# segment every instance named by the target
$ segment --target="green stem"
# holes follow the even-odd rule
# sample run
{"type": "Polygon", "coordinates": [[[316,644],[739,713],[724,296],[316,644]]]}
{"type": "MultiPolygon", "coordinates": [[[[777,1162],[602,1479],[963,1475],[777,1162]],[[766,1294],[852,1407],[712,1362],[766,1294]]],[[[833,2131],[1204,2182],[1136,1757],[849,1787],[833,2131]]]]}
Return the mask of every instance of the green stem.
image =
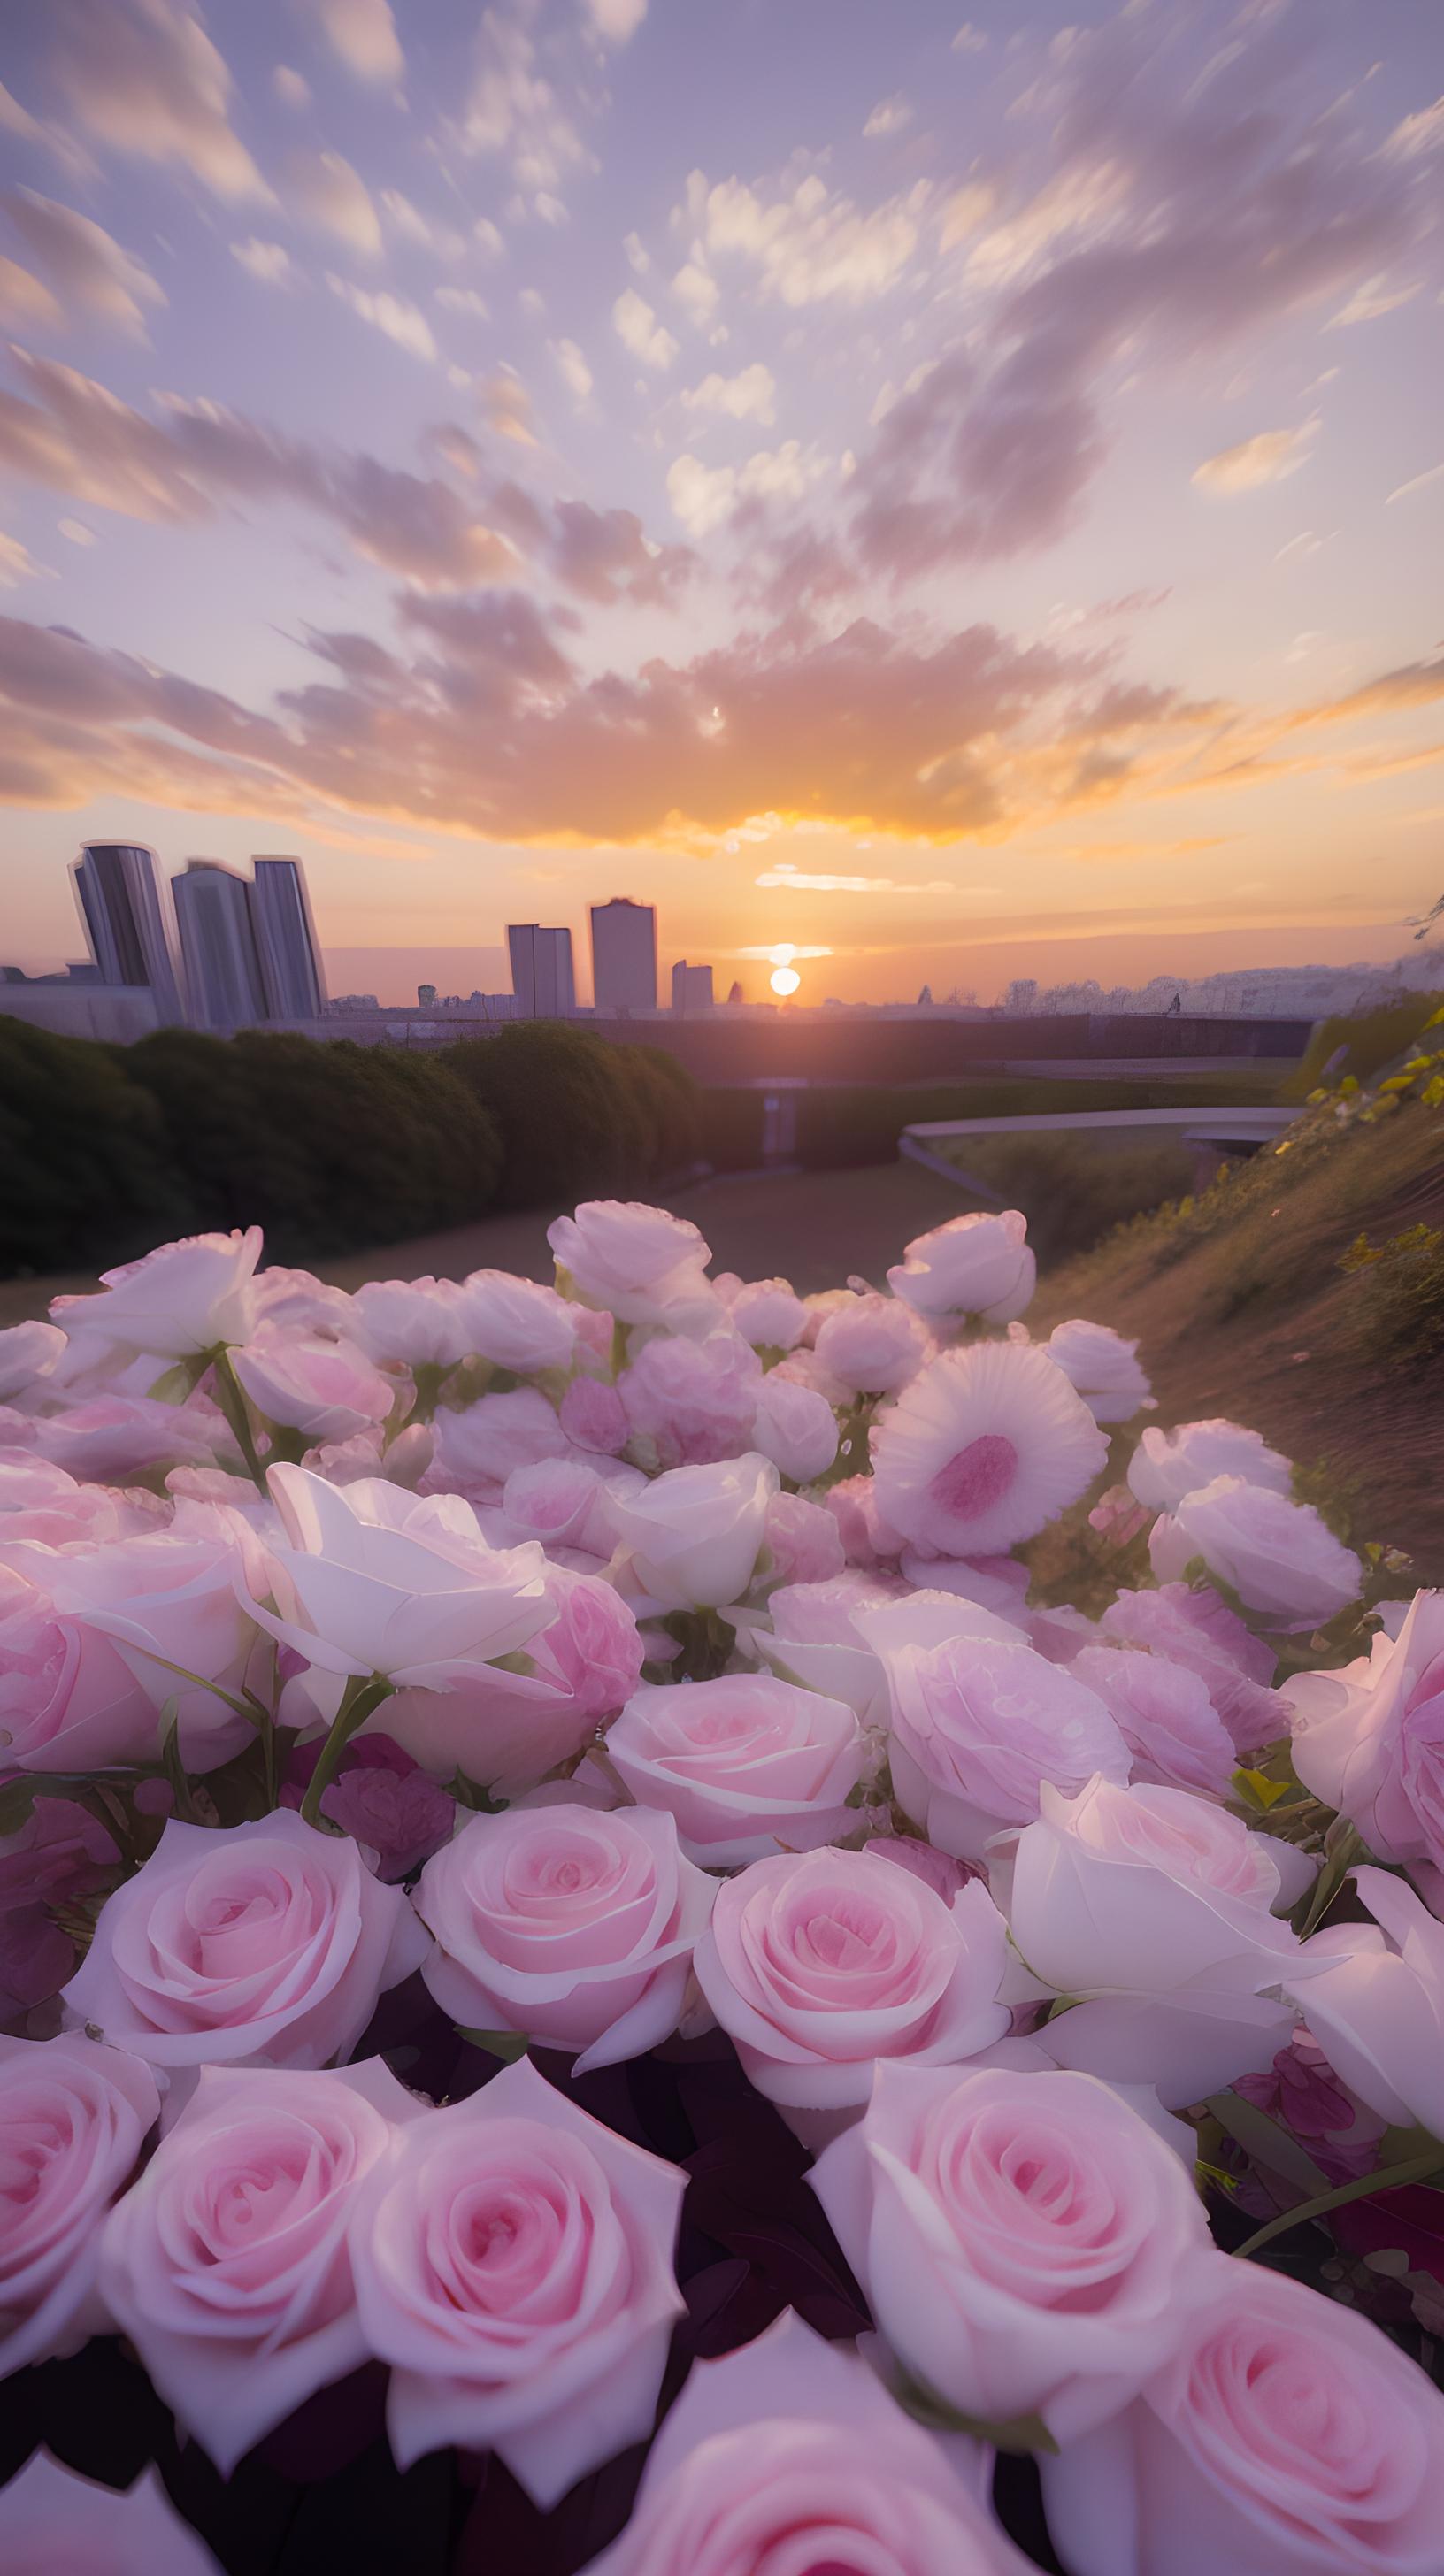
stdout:
{"type": "Polygon", "coordinates": [[[223,1348],[216,1355],[213,1371],[213,1385],[216,1402],[234,1436],[252,1480],[262,1494],[267,1493],[266,1476],[256,1448],[243,1391],[234,1371],[228,1350],[223,1348]]]}
{"type": "Polygon", "coordinates": [[[300,1813],[304,1821],[321,1830],[321,1801],[325,1791],[337,1774],[346,1745],[390,1693],[393,1685],[387,1678],[374,1674],[369,1680],[350,1679],[302,1801],[300,1813]]]}
{"type": "Polygon", "coordinates": [[[1308,2200],[1265,2225],[1237,2249],[1237,2259],[1247,2259],[1281,2234],[1349,2203],[1424,2180],[1444,2168],[1444,2146],[1435,2144],[1427,2154],[1421,2154],[1352,2181],[1308,2200]]]}

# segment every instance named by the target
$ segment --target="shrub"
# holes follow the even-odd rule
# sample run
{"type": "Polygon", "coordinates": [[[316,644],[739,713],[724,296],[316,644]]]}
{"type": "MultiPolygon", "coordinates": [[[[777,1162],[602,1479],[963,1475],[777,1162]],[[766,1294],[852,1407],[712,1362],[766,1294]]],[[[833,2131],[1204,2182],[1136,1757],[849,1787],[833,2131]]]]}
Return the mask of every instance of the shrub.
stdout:
{"type": "Polygon", "coordinates": [[[1355,1335],[1382,1363],[1420,1364],[1444,1349],[1444,1231],[1422,1222],[1375,1246],[1362,1234],[1340,1260],[1339,1269],[1357,1277],[1355,1335]]]}
{"type": "Polygon", "coordinates": [[[1325,1020],[1315,1033],[1300,1067],[1282,1088],[1281,1098],[1304,1101],[1322,1079],[1325,1065],[1343,1048],[1346,1057],[1331,1079],[1344,1074],[1364,1083],[1412,1045],[1444,1002],[1444,993],[1413,993],[1399,1000],[1351,1015],[1340,1015],[1325,1020]]]}
{"type": "Polygon", "coordinates": [[[182,1176],[171,1165],[164,1124],[151,1094],[128,1079],[128,1053],[46,1031],[0,1016],[0,1267],[10,1274],[116,1264],[148,1250],[156,1241],[193,1230],[199,1220],[182,1176]]]}
{"type": "Polygon", "coordinates": [[[1114,1227],[1187,1192],[1192,1175],[1192,1156],[1175,1140],[1103,1147],[1076,1133],[958,1140],[957,1158],[961,1166],[1028,1216],[1030,1240],[1041,1263],[1050,1264],[1089,1249],[1114,1227]]]}
{"type": "Polygon", "coordinates": [[[565,1024],[523,1021],[503,1028],[494,1038],[464,1042],[444,1051],[441,1060],[495,1119],[504,1147],[499,1196],[505,1206],[555,1205],[635,1187],[651,1177],[664,1140],[657,1110],[661,1084],[639,1050],[617,1045],[565,1024]]]}

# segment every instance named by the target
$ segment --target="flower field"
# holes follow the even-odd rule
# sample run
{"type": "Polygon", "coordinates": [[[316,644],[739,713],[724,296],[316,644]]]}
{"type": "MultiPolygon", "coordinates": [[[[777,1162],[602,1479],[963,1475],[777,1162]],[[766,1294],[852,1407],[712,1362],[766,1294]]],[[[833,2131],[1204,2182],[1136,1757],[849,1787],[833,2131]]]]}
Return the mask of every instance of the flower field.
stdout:
{"type": "Polygon", "coordinates": [[[1144,1351],[1083,1317],[1030,1337],[1035,1261],[1020,1214],[960,1216],[905,1248],[887,1278],[801,1299],[785,1280],[716,1276],[698,1229],[661,1209],[593,1200],[552,1224],[556,1287],[497,1272],[341,1290],[263,1259],[259,1229],[172,1242],[0,1337],[0,2340],[4,2569],[294,2576],[319,2564],[502,2576],[1444,2576],[1444,1594],[1410,1591],[1394,1547],[1345,1544],[1257,1431],[1224,1418],[1157,1427],[1144,1351]],[[1071,1533],[1090,1576],[1070,1600],[1037,1567],[1071,1533]]]}

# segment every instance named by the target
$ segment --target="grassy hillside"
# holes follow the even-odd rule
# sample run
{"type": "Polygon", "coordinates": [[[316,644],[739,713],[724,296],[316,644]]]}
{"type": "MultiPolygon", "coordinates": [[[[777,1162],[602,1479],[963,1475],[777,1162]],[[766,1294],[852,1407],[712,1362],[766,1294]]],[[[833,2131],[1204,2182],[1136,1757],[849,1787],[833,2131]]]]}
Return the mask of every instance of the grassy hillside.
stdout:
{"type": "Polygon", "coordinates": [[[1416,1095],[1384,1115],[1333,1100],[1316,1108],[1276,1147],[1220,1178],[1207,1193],[1132,1219],[1092,1250],[1045,1274],[1029,1326],[1041,1334],[1066,1315],[1084,1314],[1138,1338],[1159,1399],[1160,1424],[1223,1413],[1256,1427],[1298,1462],[1311,1498],[1323,1502],[1357,1545],[1376,1540],[1408,1551],[1419,1582],[1444,1583],[1444,1115],[1416,1095]]]}

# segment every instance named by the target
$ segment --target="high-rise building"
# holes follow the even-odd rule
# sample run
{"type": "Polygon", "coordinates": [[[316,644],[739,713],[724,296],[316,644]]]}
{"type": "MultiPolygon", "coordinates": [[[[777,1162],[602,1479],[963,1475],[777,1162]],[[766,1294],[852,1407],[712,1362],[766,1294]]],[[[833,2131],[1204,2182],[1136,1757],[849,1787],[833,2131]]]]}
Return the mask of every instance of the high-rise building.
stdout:
{"type": "Polygon", "coordinates": [[[621,897],[590,909],[594,1006],[598,1011],[653,1012],[657,1006],[657,942],[655,909],[621,897]]]}
{"type": "Polygon", "coordinates": [[[325,1011],[327,993],[304,874],[300,861],[291,856],[265,855],[255,857],[251,907],[267,1016],[277,1020],[310,1020],[325,1011]]]}
{"type": "Polygon", "coordinates": [[[86,842],[71,869],[78,902],[100,982],[109,987],[148,987],[153,995],[159,1023],[177,1023],[182,1015],[179,983],[161,884],[157,877],[155,853],[146,846],[86,842]]]}
{"type": "Polygon", "coordinates": [[[570,1016],[575,1011],[575,999],[571,929],[533,924],[508,926],[507,939],[518,1018],[557,1018],[570,1016]]]}
{"type": "Polygon", "coordinates": [[[712,1010],[714,1001],[711,964],[691,964],[679,960],[672,969],[672,1010],[675,1016],[694,1015],[712,1010]]]}
{"type": "Polygon", "coordinates": [[[254,895],[251,880],[216,861],[193,857],[171,883],[184,968],[189,1016],[194,1025],[215,1030],[250,1026],[268,1015],[254,920],[254,895]]]}

